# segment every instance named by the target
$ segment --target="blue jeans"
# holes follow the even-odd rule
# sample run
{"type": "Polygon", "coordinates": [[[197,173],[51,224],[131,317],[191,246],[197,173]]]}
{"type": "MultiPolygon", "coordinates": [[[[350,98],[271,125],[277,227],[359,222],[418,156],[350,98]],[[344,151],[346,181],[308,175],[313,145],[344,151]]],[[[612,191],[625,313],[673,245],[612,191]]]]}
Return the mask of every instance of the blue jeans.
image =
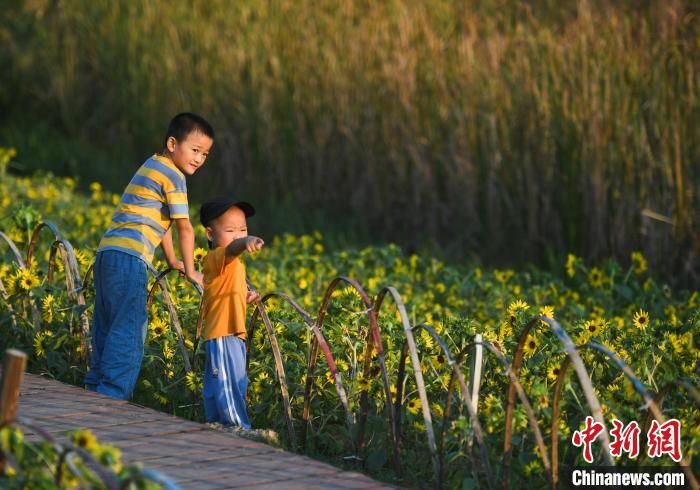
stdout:
{"type": "Polygon", "coordinates": [[[226,426],[239,426],[246,429],[250,429],[251,425],[248,417],[245,399],[248,382],[246,370],[246,346],[244,341],[234,335],[230,335],[205,341],[206,354],[205,369],[203,384],[203,396],[206,422],[219,422],[226,426]]]}
{"type": "Polygon", "coordinates": [[[89,371],[86,376],[84,382],[87,388],[112,397],[126,400],[131,397],[141,368],[148,319],[146,307],[147,296],[148,274],[146,263],[138,257],[114,250],[105,250],[97,254],[93,271],[95,290],[95,302],[93,316],[92,341],[92,354],[89,371]]]}

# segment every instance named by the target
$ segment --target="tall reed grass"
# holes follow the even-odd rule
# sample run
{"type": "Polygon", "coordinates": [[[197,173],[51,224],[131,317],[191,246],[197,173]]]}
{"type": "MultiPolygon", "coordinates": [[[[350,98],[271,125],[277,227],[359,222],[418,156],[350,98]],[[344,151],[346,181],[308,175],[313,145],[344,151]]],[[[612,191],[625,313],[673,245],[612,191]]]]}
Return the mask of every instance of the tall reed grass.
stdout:
{"type": "Polygon", "coordinates": [[[636,2],[516,0],[253,1],[166,2],[161,0],[73,0],[69,2],[29,0],[5,8],[0,29],[4,64],[12,68],[2,80],[0,102],[9,116],[33,117],[61,128],[65,134],[111,148],[116,157],[142,155],[158,146],[170,115],[188,109],[209,117],[218,131],[217,154],[192,184],[200,191],[243,190],[257,199],[316,206],[360,216],[380,238],[399,238],[408,245],[432,240],[451,250],[510,260],[572,250],[592,257],[625,256],[632,249],[643,249],[657,265],[688,273],[698,269],[700,162],[700,8],[692,1],[673,0],[636,2]]]}

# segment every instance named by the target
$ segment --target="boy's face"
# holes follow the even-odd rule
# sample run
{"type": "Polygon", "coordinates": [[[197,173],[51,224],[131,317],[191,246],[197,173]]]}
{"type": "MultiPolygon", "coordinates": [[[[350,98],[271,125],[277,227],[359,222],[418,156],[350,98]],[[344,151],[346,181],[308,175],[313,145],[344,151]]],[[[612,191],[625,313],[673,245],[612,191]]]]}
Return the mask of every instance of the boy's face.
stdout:
{"type": "Polygon", "coordinates": [[[206,228],[206,235],[208,240],[211,241],[214,248],[223,247],[227,246],[234,240],[248,236],[246,218],[244,212],[239,208],[234,206],[229,209],[210,223],[206,228]]]}
{"type": "Polygon", "coordinates": [[[177,141],[173,136],[169,137],[166,143],[166,148],[169,154],[168,155],[178,169],[187,175],[193,175],[204,163],[210,151],[214,141],[208,136],[198,131],[193,131],[186,136],[182,141],[177,141]]]}

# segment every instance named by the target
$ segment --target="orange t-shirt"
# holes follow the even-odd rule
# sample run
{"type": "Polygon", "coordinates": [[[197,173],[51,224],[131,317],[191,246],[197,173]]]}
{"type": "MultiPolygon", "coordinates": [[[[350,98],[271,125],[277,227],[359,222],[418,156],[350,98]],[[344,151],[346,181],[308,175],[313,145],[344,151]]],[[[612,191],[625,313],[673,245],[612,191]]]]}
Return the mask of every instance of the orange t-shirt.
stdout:
{"type": "Polygon", "coordinates": [[[246,316],[246,302],[247,288],[244,263],[236,256],[230,263],[226,264],[226,247],[219,247],[209,252],[204,259],[203,275],[204,279],[204,322],[203,335],[204,341],[233,334],[245,340],[246,334],[245,320],[246,316]]]}

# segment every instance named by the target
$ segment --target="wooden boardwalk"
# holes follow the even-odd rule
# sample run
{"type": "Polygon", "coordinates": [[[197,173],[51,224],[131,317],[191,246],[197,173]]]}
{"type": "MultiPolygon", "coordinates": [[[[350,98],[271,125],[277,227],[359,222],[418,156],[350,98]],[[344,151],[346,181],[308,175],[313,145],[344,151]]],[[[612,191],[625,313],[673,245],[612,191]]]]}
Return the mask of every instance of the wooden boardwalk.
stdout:
{"type": "MultiPolygon", "coordinates": [[[[343,471],[330,465],[302,456],[289,453],[275,447],[211,429],[204,425],[175,417],[144,407],[107,397],[36,375],[26,374],[21,389],[18,415],[30,421],[61,441],[66,441],[65,432],[77,428],[91,429],[100,442],[111,444],[121,449],[124,462],[131,463],[141,462],[146,468],[158,471],[173,480],[184,489],[216,489],[239,488],[270,489],[366,489],[393,488],[359,473],[343,471]]],[[[27,439],[37,438],[29,429],[24,428],[27,439]]]]}

